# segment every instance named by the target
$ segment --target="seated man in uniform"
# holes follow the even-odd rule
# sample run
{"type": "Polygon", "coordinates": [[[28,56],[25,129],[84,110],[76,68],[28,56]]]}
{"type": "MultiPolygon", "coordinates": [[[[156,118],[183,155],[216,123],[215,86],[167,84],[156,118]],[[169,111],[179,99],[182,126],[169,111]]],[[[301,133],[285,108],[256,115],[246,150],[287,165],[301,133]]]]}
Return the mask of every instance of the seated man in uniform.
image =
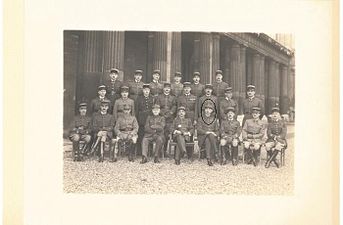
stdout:
{"type": "Polygon", "coordinates": [[[213,164],[212,160],[215,156],[215,153],[219,152],[218,151],[217,143],[219,132],[219,122],[215,115],[214,114],[214,109],[215,107],[213,103],[208,102],[204,104],[203,109],[204,107],[204,112],[199,116],[197,124],[198,132],[198,141],[200,148],[204,145],[205,147],[206,152],[207,162],[209,166],[213,166],[213,164]]]}
{"type": "Polygon", "coordinates": [[[113,115],[115,120],[117,121],[119,117],[123,115],[124,113],[123,114],[124,105],[130,105],[131,109],[131,115],[134,116],[135,116],[135,110],[134,101],[128,97],[129,93],[129,87],[125,86],[122,86],[121,89],[121,98],[117,99],[113,107],[113,115]]]}
{"type": "MultiPolygon", "coordinates": [[[[128,160],[133,162],[134,160],[134,152],[135,150],[134,145],[136,144],[138,136],[138,123],[135,117],[130,114],[131,108],[131,106],[125,104],[124,109],[123,107],[124,112],[123,116],[119,117],[116,123],[114,130],[117,137],[118,144],[120,143],[124,149],[125,153],[126,151],[126,146],[129,149],[128,160]]],[[[116,152],[114,156],[116,159],[117,157],[116,152]]]]}
{"type": "Polygon", "coordinates": [[[252,110],[252,119],[247,119],[243,126],[242,137],[243,137],[243,141],[245,152],[246,152],[249,159],[248,158],[248,163],[252,162],[254,166],[257,166],[257,163],[260,151],[260,148],[263,143],[263,137],[265,133],[265,125],[261,119],[259,118],[261,109],[258,107],[253,107],[252,110]]]}
{"type": "Polygon", "coordinates": [[[89,142],[90,142],[91,138],[90,131],[91,133],[91,118],[86,115],[87,109],[87,103],[83,102],[79,104],[79,115],[75,117],[72,123],[71,124],[71,129],[69,137],[70,139],[73,143],[73,160],[76,161],[82,161],[82,155],[87,147],[89,142]],[[81,152],[79,151],[80,149],[79,143],[81,140],[85,142],[84,146],[82,148],[81,152]]]}
{"type": "Polygon", "coordinates": [[[108,114],[108,111],[110,102],[109,100],[105,100],[101,102],[100,111],[94,114],[92,120],[92,126],[93,130],[96,135],[96,140],[93,147],[92,148],[92,152],[94,152],[97,147],[97,146],[100,142],[100,151],[99,162],[103,162],[104,158],[104,151],[105,143],[107,140],[111,140],[110,149],[110,158],[113,162],[114,146],[116,140],[113,137],[113,130],[115,123],[115,121],[112,115],[108,114]]]}
{"type": "Polygon", "coordinates": [[[99,86],[98,87],[98,97],[92,100],[91,102],[90,111],[91,115],[92,115],[100,110],[100,106],[102,101],[106,100],[105,99],[109,100],[106,97],[106,86],[102,85],[101,85],[99,86]]]}
{"type": "Polygon", "coordinates": [[[270,121],[268,124],[267,130],[267,134],[268,138],[266,142],[266,147],[268,158],[267,163],[266,161],[265,167],[269,169],[271,162],[274,162],[277,167],[279,167],[278,163],[276,162],[276,158],[280,151],[286,147],[287,145],[286,136],[287,132],[287,128],[285,123],[282,119],[279,112],[279,108],[277,107],[273,107],[270,121]]]}
{"type": "Polygon", "coordinates": [[[221,155],[222,165],[225,165],[227,162],[226,153],[226,146],[231,150],[231,154],[232,165],[236,166],[238,163],[238,151],[239,137],[241,133],[242,130],[240,124],[235,118],[235,108],[233,107],[230,107],[226,108],[226,119],[221,121],[221,125],[220,129],[221,137],[220,144],[222,147],[221,155]]]}
{"type": "Polygon", "coordinates": [[[160,106],[156,104],[152,107],[152,111],[153,115],[149,115],[146,121],[145,126],[145,133],[142,142],[142,159],[141,164],[143,164],[147,162],[147,158],[149,143],[151,142],[155,142],[154,163],[160,163],[159,159],[159,155],[163,147],[164,143],[164,136],[165,118],[160,115],[160,106]]]}
{"type": "Polygon", "coordinates": [[[183,84],[181,82],[182,77],[181,76],[181,72],[176,72],[174,76],[174,83],[171,84],[171,94],[175,96],[176,98],[182,94],[183,90],[183,84]]]}
{"type": "Polygon", "coordinates": [[[186,151],[186,142],[190,141],[190,139],[193,133],[193,124],[190,118],[186,118],[185,115],[186,114],[185,107],[181,106],[178,109],[178,116],[174,119],[172,127],[172,134],[177,144],[177,146],[175,152],[175,163],[176,165],[180,165],[180,161],[181,155],[183,155],[186,151]]]}

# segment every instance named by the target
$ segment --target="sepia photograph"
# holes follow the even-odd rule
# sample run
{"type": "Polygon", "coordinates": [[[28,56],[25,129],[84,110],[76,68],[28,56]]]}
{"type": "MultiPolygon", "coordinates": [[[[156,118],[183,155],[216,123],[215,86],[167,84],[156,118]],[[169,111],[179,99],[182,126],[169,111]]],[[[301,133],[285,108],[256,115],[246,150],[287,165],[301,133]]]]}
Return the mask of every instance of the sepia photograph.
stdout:
{"type": "Polygon", "coordinates": [[[121,31],[65,30],[63,34],[63,75],[64,79],[63,96],[63,189],[65,193],[147,194],[218,194],[241,195],[292,195],[294,190],[295,60],[294,35],[285,33],[175,32],[143,31],[121,31]]]}

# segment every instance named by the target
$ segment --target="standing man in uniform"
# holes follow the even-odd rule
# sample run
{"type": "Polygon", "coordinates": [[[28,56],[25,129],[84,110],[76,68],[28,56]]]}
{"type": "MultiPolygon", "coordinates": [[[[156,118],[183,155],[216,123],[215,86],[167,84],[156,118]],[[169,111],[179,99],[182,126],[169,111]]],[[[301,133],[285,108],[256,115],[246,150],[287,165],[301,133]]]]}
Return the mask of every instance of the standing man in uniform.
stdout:
{"type": "Polygon", "coordinates": [[[235,115],[237,115],[238,111],[238,105],[236,101],[232,99],[232,89],[231,87],[227,87],[225,90],[225,97],[221,97],[219,101],[219,109],[220,119],[221,121],[225,120],[227,110],[229,107],[233,107],[235,115]]]}
{"type": "Polygon", "coordinates": [[[105,100],[110,100],[106,98],[106,87],[105,85],[101,85],[99,86],[98,87],[98,97],[92,100],[91,103],[90,109],[91,115],[99,111],[100,109],[101,102],[103,102],[105,100]]]}
{"type": "Polygon", "coordinates": [[[277,163],[276,158],[280,151],[287,147],[287,143],[286,138],[287,132],[287,128],[286,124],[282,119],[279,111],[280,111],[278,107],[273,107],[272,110],[271,118],[267,128],[267,136],[268,138],[266,142],[266,147],[268,158],[267,163],[266,161],[265,167],[269,169],[271,162],[275,162],[274,163],[278,169],[279,168],[279,164],[277,163]]]}
{"type": "Polygon", "coordinates": [[[248,85],[247,88],[247,98],[243,100],[243,114],[244,112],[243,124],[244,126],[245,121],[252,118],[252,109],[253,107],[257,107],[260,108],[260,118],[262,118],[264,114],[264,106],[262,100],[256,97],[255,96],[255,86],[253,85],[248,85]]]}
{"type": "Polygon", "coordinates": [[[75,117],[72,123],[71,124],[71,130],[69,136],[70,139],[73,143],[73,160],[76,161],[82,161],[82,155],[87,147],[91,139],[91,118],[86,115],[87,111],[87,103],[83,102],[79,104],[79,115],[75,117]],[[85,142],[85,143],[80,153],[80,148],[79,143],[81,140],[85,142]]]}
{"type": "Polygon", "coordinates": [[[191,119],[191,120],[193,124],[196,120],[197,118],[197,99],[195,95],[191,94],[191,83],[189,82],[184,82],[183,84],[184,88],[183,93],[182,95],[178,97],[177,101],[177,105],[178,107],[182,106],[185,107],[186,113],[186,117],[191,119]]]}
{"type": "Polygon", "coordinates": [[[132,109],[131,114],[133,116],[135,116],[135,112],[134,101],[128,97],[129,93],[129,87],[125,86],[122,86],[121,89],[121,98],[117,99],[113,107],[113,115],[115,120],[117,121],[118,118],[123,115],[124,105],[130,105],[131,109],[132,109]]]}
{"type": "Polygon", "coordinates": [[[154,70],[152,75],[153,79],[151,83],[150,84],[150,91],[152,96],[156,99],[157,99],[158,95],[163,93],[163,85],[160,81],[160,70],[154,70]]]}
{"type": "Polygon", "coordinates": [[[213,94],[217,96],[219,98],[224,96],[225,89],[229,87],[229,85],[221,79],[223,79],[223,74],[221,70],[218,70],[215,72],[216,76],[216,80],[213,84],[213,94]]]}
{"type": "Polygon", "coordinates": [[[247,152],[248,159],[248,163],[252,162],[254,166],[257,166],[258,158],[260,154],[260,148],[263,143],[263,139],[265,132],[265,125],[261,119],[260,118],[260,113],[261,109],[258,107],[253,107],[252,110],[252,117],[251,119],[247,119],[243,126],[243,129],[242,134],[244,147],[246,154],[247,152]]]}
{"type": "Polygon", "coordinates": [[[204,109],[201,117],[198,118],[197,126],[198,130],[198,137],[199,145],[200,147],[204,145],[206,152],[207,162],[209,166],[213,166],[213,164],[212,159],[215,158],[215,153],[219,151],[218,150],[217,144],[219,133],[219,122],[215,115],[214,116],[214,111],[215,107],[213,103],[209,102],[206,102],[203,107],[204,109]]]}
{"type": "MultiPolygon", "coordinates": [[[[109,79],[106,80],[107,94],[107,98],[111,101],[111,105],[110,106],[113,106],[115,102],[119,97],[120,99],[120,90],[123,85],[123,84],[118,78],[119,74],[119,70],[115,68],[111,68],[113,69],[110,69],[109,79]]],[[[112,108],[110,107],[109,112],[112,113],[112,108]]]]}
{"type": "Polygon", "coordinates": [[[204,90],[205,86],[204,85],[200,83],[200,72],[194,72],[193,75],[193,82],[191,86],[191,94],[195,95],[197,98],[198,99],[204,94],[204,90]]]}
{"type": "Polygon", "coordinates": [[[176,97],[170,94],[171,90],[171,86],[170,83],[164,83],[164,85],[163,94],[160,94],[157,98],[156,104],[161,106],[160,107],[160,115],[162,115],[165,119],[165,128],[164,132],[165,136],[165,140],[168,140],[170,134],[173,121],[175,117],[177,104],[176,106],[176,97]]]}
{"type": "Polygon", "coordinates": [[[177,98],[182,94],[183,90],[183,84],[181,82],[182,77],[181,76],[181,72],[176,72],[174,76],[174,83],[171,84],[171,94],[175,96],[177,98]]]}
{"type": "MultiPolygon", "coordinates": [[[[129,162],[134,161],[134,156],[135,146],[133,146],[137,143],[138,133],[138,123],[135,116],[132,116],[130,112],[131,110],[131,106],[129,105],[124,105],[124,112],[123,116],[119,117],[116,123],[114,130],[118,138],[117,139],[121,145],[124,149],[124,152],[126,152],[126,146],[129,150],[128,158],[129,162]]],[[[117,157],[116,153],[115,155],[115,159],[117,157]]]]}
{"type": "Polygon", "coordinates": [[[141,82],[142,76],[143,71],[141,70],[136,70],[134,74],[134,80],[129,82],[129,87],[130,93],[129,97],[135,101],[136,101],[137,97],[142,94],[143,84],[142,80],[141,82]]]}
{"type": "Polygon", "coordinates": [[[232,163],[235,167],[238,163],[238,151],[239,137],[241,133],[242,129],[239,122],[235,119],[235,108],[230,106],[225,109],[226,115],[226,119],[221,121],[220,131],[221,141],[220,139],[221,151],[221,159],[222,165],[226,164],[228,158],[225,156],[230,155],[231,157],[232,163]],[[226,152],[226,147],[228,147],[230,152],[226,152]],[[231,154],[226,154],[229,153],[231,154]]]}
{"type": "Polygon", "coordinates": [[[96,140],[91,152],[94,152],[97,147],[98,144],[100,144],[100,151],[99,162],[103,162],[104,158],[104,151],[105,143],[107,140],[111,140],[110,153],[110,160],[113,161],[114,151],[114,146],[116,142],[116,141],[113,137],[113,130],[115,123],[115,121],[112,115],[108,114],[109,104],[110,106],[110,102],[109,100],[105,100],[101,102],[100,111],[94,114],[92,120],[92,125],[93,131],[96,135],[96,140]]]}
{"type": "Polygon", "coordinates": [[[177,145],[175,151],[175,163],[176,165],[180,165],[180,161],[181,155],[182,155],[186,152],[186,142],[189,142],[193,133],[193,124],[190,118],[186,118],[185,115],[186,115],[186,111],[185,107],[181,106],[179,107],[178,108],[178,116],[174,119],[172,127],[172,131],[173,139],[176,141],[177,145]]]}
{"type": "Polygon", "coordinates": [[[154,101],[153,97],[150,93],[150,88],[149,84],[144,84],[143,87],[143,95],[138,96],[138,97],[135,103],[136,113],[136,117],[138,121],[139,127],[138,133],[137,150],[138,154],[141,154],[141,144],[144,133],[144,128],[146,121],[147,117],[152,114],[152,107],[154,103],[154,101]]]}
{"type": "Polygon", "coordinates": [[[160,106],[156,104],[155,104],[152,109],[152,114],[154,115],[149,115],[146,121],[145,126],[145,133],[142,142],[142,159],[141,164],[143,164],[147,162],[147,158],[149,143],[151,142],[155,142],[154,163],[160,163],[159,159],[159,155],[163,147],[164,143],[164,136],[165,120],[163,116],[159,115],[160,113],[160,106]]]}

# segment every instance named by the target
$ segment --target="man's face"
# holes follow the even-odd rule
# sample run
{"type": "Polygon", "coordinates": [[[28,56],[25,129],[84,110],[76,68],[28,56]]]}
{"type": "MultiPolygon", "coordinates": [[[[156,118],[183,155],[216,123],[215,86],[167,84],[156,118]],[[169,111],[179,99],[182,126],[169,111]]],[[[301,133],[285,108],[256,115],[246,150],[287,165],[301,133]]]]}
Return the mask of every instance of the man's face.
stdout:
{"type": "Polygon", "coordinates": [[[191,87],[187,86],[188,87],[184,87],[184,93],[188,95],[189,93],[190,95],[191,87]]]}
{"type": "Polygon", "coordinates": [[[221,82],[223,77],[222,74],[217,74],[216,76],[216,80],[217,82],[221,82]]]}
{"type": "Polygon", "coordinates": [[[230,100],[232,97],[232,92],[225,92],[225,96],[229,98],[230,100]]]}
{"type": "Polygon", "coordinates": [[[206,88],[205,91],[206,95],[211,95],[212,93],[212,89],[210,88],[206,88]]]}
{"type": "Polygon", "coordinates": [[[143,94],[146,96],[148,96],[150,93],[150,89],[148,88],[144,88],[143,90],[143,94]]]}
{"type": "Polygon", "coordinates": [[[158,81],[160,77],[161,76],[157,73],[155,73],[151,76],[153,76],[153,80],[158,81]]]}
{"type": "Polygon", "coordinates": [[[274,111],[271,115],[271,118],[275,120],[280,119],[281,119],[280,113],[278,111],[274,111]]]}
{"type": "Polygon", "coordinates": [[[204,111],[205,111],[205,114],[208,118],[210,116],[213,111],[213,109],[211,108],[206,107],[204,111]]]}
{"type": "Polygon", "coordinates": [[[184,117],[186,113],[184,110],[179,110],[178,114],[180,117],[184,117]]]}
{"type": "Polygon", "coordinates": [[[261,113],[257,111],[253,111],[252,113],[252,117],[255,119],[259,118],[260,114],[261,113]]]}
{"type": "Polygon", "coordinates": [[[168,85],[167,87],[163,87],[165,88],[163,89],[165,94],[168,94],[166,95],[170,94],[171,89],[168,85]]]}
{"type": "Polygon", "coordinates": [[[113,79],[117,79],[118,75],[117,73],[110,73],[110,78],[113,79]]]}
{"type": "Polygon", "coordinates": [[[253,89],[249,89],[247,92],[248,97],[253,97],[255,94],[255,90],[253,89]]]}
{"type": "Polygon", "coordinates": [[[230,111],[227,113],[227,115],[229,119],[233,119],[235,114],[234,112],[230,111]]]}
{"type": "Polygon", "coordinates": [[[123,98],[127,98],[128,96],[128,92],[126,91],[122,92],[121,91],[121,95],[123,98]]]}
{"type": "Polygon", "coordinates": [[[99,91],[98,92],[99,96],[104,97],[105,97],[106,93],[106,90],[101,90],[99,91]]]}
{"type": "Polygon", "coordinates": [[[100,108],[102,112],[107,112],[107,111],[109,107],[109,105],[107,104],[101,104],[100,108]]]}
{"type": "Polygon", "coordinates": [[[157,116],[158,114],[159,116],[160,110],[160,108],[154,108],[152,109],[153,115],[157,116]]]}
{"type": "Polygon", "coordinates": [[[178,76],[174,77],[175,84],[176,83],[180,83],[181,81],[181,77],[178,76]]]}
{"type": "Polygon", "coordinates": [[[88,108],[83,106],[79,108],[80,115],[82,116],[86,115],[87,109],[88,108]]]}
{"type": "Polygon", "coordinates": [[[135,74],[134,77],[135,80],[139,82],[140,80],[141,82],[142,76],[141,74],[140,74],[135,74]]]}
{"type": "Polygon", "coordinates": [[[194,76],[193,79],[194,83],[199,83],[200,81],[200,77],[198,76],[194,76]]]}

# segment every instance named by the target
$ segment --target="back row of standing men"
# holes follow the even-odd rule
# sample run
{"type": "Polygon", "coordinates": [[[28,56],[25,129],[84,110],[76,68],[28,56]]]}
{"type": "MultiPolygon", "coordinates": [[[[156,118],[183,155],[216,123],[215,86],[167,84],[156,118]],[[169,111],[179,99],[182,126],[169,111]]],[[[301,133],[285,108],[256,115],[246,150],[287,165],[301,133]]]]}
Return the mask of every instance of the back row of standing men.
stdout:
{"type": "MultiPolygon", "coordinates": [[[[175,118],[181,117],[180,123],[177,127],[188,126],[190,130],[184,130],[185,135],[190,134],[197,122],[204,123],[205,129],[217,129],[222,122],[230,118],[229,112],[232,112],[231,119],[236,118],[238,111],[238,104],[232,97],[232,89],[227,83],[222,80],[222,70],[216,71],[216,81],[213,85],[209,84],[204,85],[200,83],[200,73],[196,71],[193,75],[193,83],[187,82],[181,83],[182,78],[181,73],[177,72],[174,77],[174,83],[160,83],[160,70],[153,71],[153,81],[149,84],[145,84],[141,81],[143,71],[136,70],[134,76],[134,80],[125,84],[118,79],[119,71],[116,69],[111,69],[110,74],[110,79],[107,83],[98,87],[98,97],[92,100],[90,107],[91,114],[93,115],[92,123],[94,131],[97,132],[97,137],[102,140],[101,143],[108,137],[112,138],[113,134],[109,134],[104,127],[104,123],[109,124],[109,131],[111,126],[115,126],[114,131],[120,139],[127,139],[128,134],[135,145],[138,142],[138,146],[142,146],[142,163],[146,163],[147,145],[149,141],[155,141],[158,147],[162,149],[171,132],[174,138],[178,136],[178,130],[175,126],[175,118]],[[152,128],[151,140],[147,139],[149,135],[145,134],[150,131],[146,126],[153,123],[156,128],[152,128]],[[110,116],[105,117],[102,113],[103,105],[107,105],[110,116]],[[160,130],[164,137],[160,140],[155,136],[160,130]],[[211,123],[212,119],[212,115],[217,123],[211,123]],[[186,123],[182,118],[187,117],[186,123]],[[155,117],[160,114],[160,118],[155,117]],[[104,129],[106,133],[101,133],[104,129]]],[[[252,85],[247,85],[247,97],[242,104],[244,116],[243,125],[247,119],[252,119],[254,111],[258,111],[258,117],[264,116],[264,107],[261,100],[255,96],[255,87],[252,85]]],[[[216,154],[216,146],[211,138],[207,138],[212,131],[203,131],[205,137],[204,142],[206,145],[206,149],[213,149],[216,154]]],[[[250,130],[254,131],[256,126],[260,127],[256,134],[264,131],[262,124],[257,123],[250,126],[250,130]]],[[[234,125],[234,136],[240,136],[240,123],[239,126],[234,125]]],[[[212,165],[211,158],[215,158],[210,151],[207,155],[209,165],[212,165]]],[[[176,164],[180,163],[180,156],[176,156],[176,164]]],[[[228,133],[232,133],[232,127],[228,126],[228,133]]],[[[200,137],[203,129],[199,128],[199,135],[200,137]]],[[[158,162],[158,155],[155,155],[155,162],[158,162]]],[[[129,161],[133,160],[130,152],[129,161]]],[[[177,150],[184,148],[178,145],[177,150]]],[[[280,127],[286,128],[281,123],[280,127]]]]}

